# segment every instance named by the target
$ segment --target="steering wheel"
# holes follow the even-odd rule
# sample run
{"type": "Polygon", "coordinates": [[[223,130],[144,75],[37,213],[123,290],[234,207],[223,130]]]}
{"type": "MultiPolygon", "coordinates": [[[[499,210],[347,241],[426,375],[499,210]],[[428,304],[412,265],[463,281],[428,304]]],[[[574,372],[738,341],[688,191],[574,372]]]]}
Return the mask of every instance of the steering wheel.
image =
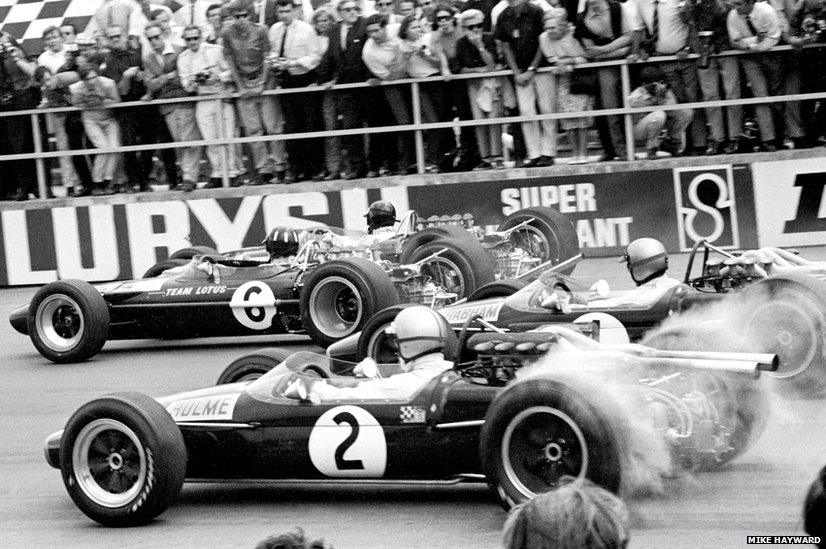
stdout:
{"type": "MultiPolygon", "coordinates": [[[[463,323],[458,340],[456,355],[453,358],[454,365],[458,365],[461,359],[461,355],[467,341],[469,327],[479,319],[483,319],[483,315],[479,314],[476,314],[471,316],[463,323]]],[[[485,326],[480,323],[481,331],[485,332],[485,326]]]]}
{"type": "Polygon", "coordinates": [[[312,378],[323,379],[329,379],[330,375],[322,367],[312,364],[310,364],[303,367],[300,372],[301,374],[312,378]]]}

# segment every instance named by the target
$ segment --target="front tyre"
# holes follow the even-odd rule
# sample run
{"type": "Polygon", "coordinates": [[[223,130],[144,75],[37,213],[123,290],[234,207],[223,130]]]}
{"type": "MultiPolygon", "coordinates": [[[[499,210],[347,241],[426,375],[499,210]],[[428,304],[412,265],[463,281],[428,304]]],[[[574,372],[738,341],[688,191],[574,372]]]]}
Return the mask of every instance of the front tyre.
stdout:
{"type": "MultiPolygon", "coordinates": [[[[514,245],[523,249],[535,257],[540,258],[543,262],[550,261],[556,265],[574,256],[580,252],[579,240],[573,223],[558,211],[548,207],[530,207],[518,211],[508,216],[497,230],[505,231],[526,221],[530,223],[510,234],[510,238],[514,245]]],[[[564,274],[570,274],[574,267],[565,270],[564,274]]]]}
{"type": "Polygon", "coordinates": [[[292,353],[281,349],[273,348],[265,348],[243,356],[230,363],[220,375],[215,385],[219,385],[255,380],[259,378],[276,367],[287,359],[292,353]]]}
{"type": "Polygon", "coordinates": [[[161,404],[146,395],[133,392],[111,394],[89,402],[76,411],[69,420],[61,440],[59,462],[64,484],[71,498],[82,512],[98,523],[108,526],[136,526],[148,523],[168,508],[180,492],[186,472],[187,454],[182,435],[177,425],[161,404]]]}
{"type": "Polygon", "coordinates": [[[621,477],[621,462],[618,442],[604,411],[589,397],[558,380],[536,378],[516,383],[508,388],[495,399],[487,413],[480,437],[480,450],[483,469],[489,485],[506,509],[527,501],[538,495],[558,487],[562,477],[587,478],[613,492],[619,492],[621,477]]]}
{"type": "Polygon", "coordinates": [[[108,337],[110,318],[108,306],[98,290],[88,283],[80,280],[65,280],[47,284],[35,294],[29,306],[27,320],[28,331],[33,344],[44,357],[56,363],[66,363],[81,362],[100,352],[108,337]]]}

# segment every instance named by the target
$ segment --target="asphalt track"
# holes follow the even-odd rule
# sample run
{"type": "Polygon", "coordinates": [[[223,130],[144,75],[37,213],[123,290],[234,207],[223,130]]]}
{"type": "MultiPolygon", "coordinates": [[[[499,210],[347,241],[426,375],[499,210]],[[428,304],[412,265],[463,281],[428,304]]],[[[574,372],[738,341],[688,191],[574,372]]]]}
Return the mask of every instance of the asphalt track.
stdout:
{"type": "MultiPolygon", "coordinates": [[[[27,338],[14,332],[5,320],[15,306],[26,303],[36,289],[0,289],[0,547],[251,547],[264,536],[303,527],[310,537],[323,537],[336,548],[498,547],[505,514],[481,485],[406,487],[351,485],[186,485],[178,502],[149,527],[107,530],[86,518],[67,497],[58,472],[45,463],[41,447],[45,436],[62,427],[73,411],[89,399],[116,390],[136,390],[155,396],[212,384],[231,359],[262,345],[278,345],[301,350],[314,348],[307,338],[220,340],[113,342],[98,356],[85,364],[60,366],[49,363],[36,352],[27,338]]],[[[826,459],[826,401],[787,401],[778,398],[767,430],[752,449],[717,472],[700,474],[680,481],[664,494],[629,500],[632,517],[631,548],[745,547],[747,535],[802,535],[801,507],[806,488],[826,459]]],[[[590,280],[605,276],[615,288],[629,287],[622,268],[614,259],[588,260],[577,268],[577,276],[590,280]]],[[[803,250],[810,259],[826,260],[826,247],[803,250]]],[[[673,271],[679,274],[685,265],[685,256],[672,258],[673,271]]]]}

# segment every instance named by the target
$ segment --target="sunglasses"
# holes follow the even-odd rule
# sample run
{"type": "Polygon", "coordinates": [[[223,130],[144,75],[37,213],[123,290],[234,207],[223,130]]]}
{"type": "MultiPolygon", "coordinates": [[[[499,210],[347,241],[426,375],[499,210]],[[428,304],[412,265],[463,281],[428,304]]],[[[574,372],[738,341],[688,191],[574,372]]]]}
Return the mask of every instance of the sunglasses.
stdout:
{"type": "Polygon", "coordinates": [[[361,12],[361,8],[355,6],[353,7],[345,7],[340,9],[340,11],[345,12],[361,12]]]}
{"type": "Polygon", "coordinates": [[[61,35],[64,36],[71,36],[75,34],[74,32],[61,32],[61,35]]]}
{"type": "Polygon", "coordinates": [[[479,30],[483,28],[483,24],[474,24],[472,25],[468,25],[465,27],[469,30],[479,30]]]}
{"type": "Polygon", "coordinates": [[[200,36],[197,36],[193,37],[184,37],[184,40],[187,42],[192,42],[200,40],[201,37],[200,36]]]}
{"type": "Polygon", "coordinates": [[[453,16],[451,15],[446,15],[442,16],[438,16],[436,17],[436,21],[441,22],[445,21],[449,21],[453,19],[453,16]]]}
{"type": "Polygon", "coordinates": [[[393,4],[393,2],[379,2],[378,1],[377,6],[381,7],[385,7],[392,6],[393,4]]]}
{"type": "Polygon", "coordinates": [[[147,39],[151,41],[154,40],[161,38],[161,35],[159,34],[157,35],[147,36],[147,39]]]}
{"type": "Polygon", "coordinates": [[[247,13],[237,13],[233,15],[234,19],[238,20],[239,19],[245,19],[249,17],[249,14],[247,13]]]}
{"type": "Polygon", "coordinates": [[[117,40],[121,38],[123,36],[120,34],[116,35],[107,36],[107,39],[112,40],[117,40]]]}

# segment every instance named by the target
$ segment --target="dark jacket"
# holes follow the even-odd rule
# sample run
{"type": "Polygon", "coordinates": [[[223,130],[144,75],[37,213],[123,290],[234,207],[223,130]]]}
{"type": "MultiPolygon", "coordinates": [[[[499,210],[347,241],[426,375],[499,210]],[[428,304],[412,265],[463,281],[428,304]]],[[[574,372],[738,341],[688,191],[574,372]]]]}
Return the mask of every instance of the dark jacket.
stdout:
{"type": "Polygon", "coordinates": [[[320,81],[325,82],[336,79],[338,83],[345,83],[364,82],[372,76],[362,59],[362,51],[367,39],[365,22],[364,18],[359,18],[351,28],[347,38],[347,48],[342,51],[341,42],[342,23],[338,23],[328,31],[329,45],[321,62],[318,69],[320,81]]]}
{"type": "MultiPolygon", "coordinates": [[[[464,36],[458,40],[456,48],[456,58],[458,65],[462,68],[477,68],[486,66],[481,54],[476,46],[469,40],[467,36],[464,36]]],[[[495,63],[500,62],[494,38],[492,34],[487,32],[482,34],[482,41],[486,49],[491,55],[495,63]]]]}

